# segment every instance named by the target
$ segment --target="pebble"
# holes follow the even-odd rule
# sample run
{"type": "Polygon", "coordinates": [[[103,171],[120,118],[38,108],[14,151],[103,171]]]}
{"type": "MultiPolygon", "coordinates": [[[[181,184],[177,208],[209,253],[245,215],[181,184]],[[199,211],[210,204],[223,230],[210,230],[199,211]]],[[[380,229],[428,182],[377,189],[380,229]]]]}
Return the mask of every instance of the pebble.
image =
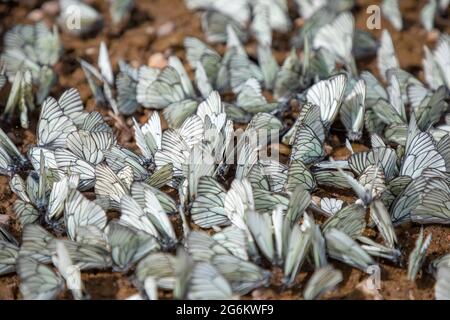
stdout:
{"type": "Polygon", "coordinates": [[[88,55],[93,55],[97,54],[97,48],[95,47],[90,47],[85,49],[85,53],[88,55]]]}
{"type": "Polygon", "coordinates": [[[161,53],[156,53],[152,55],[151,55],[148,60],[148,66],[150,67],[162,69],[168,65],[168,62],[164,55],[161,53]]]}
{"type": "Polygon", "coordinates": [[[14,292],[15,287],[14,284],[7,284],[9,285],[4,285],[0,286],[0,299],[3,300],[11,300],[15,299],[14,292]]]}
{"type": "Polygon", "coordinates": [[[11,217],[5,214],[1,214],[0,217],[0,224],[4,224],[5,225],[9,223],[10,218],[11,217]]]}
{"type": "Polygon", "coordinates": [[[145,28],[144,31],[146,34],[150,35],[154,35],[156,31],[155,28],[156,27],[150,26],[149,26],[145,28]]]}
{"type": "Polygon", "coordinates": [[[320,206],[321,200],[321,198],[317,196],[313,195],[312,198],[312,200],[315,204],[320,206]]]}
{"type": "Polygon", "coordinates": [[[44,14],[42,10],[40,9],[35,9],[28,14],[27,18],[34,22],[37,22],[43,19],[44,18],[44,14]]]}
{"type": "Polygon", "coordinates": [[[48,1],[44,3],[41,8],[42,9],[44,13],[54,16],[58,14],[59,10],[59,5],[58,1],[48,1]]]}
{"type": "Polygon", "coordinates": [[[294,24],[298,27],[302,27],[304,25],[305,21],[303,18],[300,17],[294,20],[294,24]]]}
{"type": "Polygon", "coordinates": [[[159,37],[163,37],[168,35],[173,32],[175,28],[175,24],[172,22],[167,22],[158,27],[157,32],[157,36],[159,37]]]}
{"type": "Polygon", "coordinates": [[[141,62],[138,60],[132,60],[130,63],[130,65],[134,68],[138,69],[141,65],[141,62]]]}
{"type": "Polygon", "coordinates": [[[432,31],[427,33],[427,41],[430,42],[434,43],[435,42],[439,39],[440,34],[439,30],[433,29],[432,31]]]}
{"type": "Polygon", "coordinates": [[[330,146],[326,144],[325,146],[324,144],[324,150],[327,155],[328,155],[332,154],[333,150],[334,149],[330,146]]]}
{"type": "Polygon", "coordinates": [[[285,155],[289,155],[291,151],[290,147],[284,144],[272,144],[271,147],[271,151],[273,152],[278,151],[280,154],[285,155]]]}
{"type": "Polygon", "coordinates": [[[356,289],[357,289],[364,295],[366,299],[373,300],[384,300],[384,298],[380,293],[378,289],[374,288],[373,284],[373,280],[369,277],[364,280],[356,285],[356,289]]]}

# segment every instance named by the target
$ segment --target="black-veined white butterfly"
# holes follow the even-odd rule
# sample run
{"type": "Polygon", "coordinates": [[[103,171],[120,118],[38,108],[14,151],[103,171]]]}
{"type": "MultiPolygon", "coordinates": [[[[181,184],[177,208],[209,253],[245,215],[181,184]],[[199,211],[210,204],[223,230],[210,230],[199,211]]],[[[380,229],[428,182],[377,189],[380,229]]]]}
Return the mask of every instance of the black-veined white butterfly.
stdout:
{"type": "Polygon", "coordinates": [[[318,299],[324,294],[328,291],[332,290],[343,280],[343,276],[341,271],[335,269],[330,265],[328,265],[315,271],[307,283],[303,293],[305,300],[309,300],[318,299]]]}
{"type": "Polygon", "coordinates": [[[432,236],[430,233],[425,239],[424,237],[423,228],[422,228],[416,241],[414,249],[411,252],[408,259],[408,271],[407,276],[409,280],[414,281],[423,264],[428,247],[431,243],[432,236]]]}

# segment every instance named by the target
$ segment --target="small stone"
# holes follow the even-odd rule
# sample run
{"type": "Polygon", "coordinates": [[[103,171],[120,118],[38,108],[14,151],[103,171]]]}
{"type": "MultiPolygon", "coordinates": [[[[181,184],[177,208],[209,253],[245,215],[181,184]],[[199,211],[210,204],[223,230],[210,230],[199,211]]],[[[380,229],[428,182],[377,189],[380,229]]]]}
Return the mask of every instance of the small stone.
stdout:
{"type": "Polygon", "coordinates": [[[7,284],[9,285],[4,285],[0,286],[0,300],[13,300],[15,299],[14,292],[15,287],[14,284],[7,284]]]}
{"type": "Polygon", "coordinates": [[[38,9],[35,9],[28,14],[27,18],[34,22],[37,22],[43,19],[44,18],[44,14],[42,10],[38,9]]]}
{"type": "Polygon", "coordinates": [[[294,22],[295,26],[300,27],[302,27],[304,25],[305,21],[303,18],[300,17],[294,20],[294,22]]]}
{"type": "Polygon", "coordinates": [[[134,68],[138,69],[139,68],[141,64],[140,61],[136,60],[132,60],[130,63],[130,65],[134,68]]]}
{"type": "Polygon", "coordinates": [[[356,289],[360,291],[365,297],[366,299],[375,300],[384,300],[384,298],[380,292],[380,288],[376,288],[373,281],[374,280],[369,277],[364,280],[356,285],[356,289]]]}
{"type": "Polygon", "coordinates": [[[320,206],[321,200],[321,198],[317,196],[313,195],[312,198],[312,200],[315,204],[320,206]]]}
{"type": "Polygon", "coordinates": [[[175,24],[172,22],[167,22],[158,27],[157,32],[157,36],[159,37],[163,37],[168,35],[173,32],[175,28],[175,24]]]}
{"type": "Polygon", "coordinates": [[[90,47],[85,49],[85,53],[88,55],[93,55],[97,54],[97,48],[95,47],[90,47]]]}
{"type": "Polygon", "coordinates": [[[324,144],[324,150],[327,155],[328,155],[332,154],[333,150],[332,146],[326,144],[325,146],[324,144]]]}
{"type": "Polygon", "coordinates": [[[274,155],[274,153],[279,152],[279,154],[284,155],[286,156],[290,154],[291,150],[290,147],[284,144],[272,144],[271,147],[271,152],[273,157],[274,155]]]}
{"type": "Polygon", "coordinates": [[[146,34],[150,35],[154,35],[156,31],[155,28],[156,27],[150,26],[149,26],[145,28],[144,31],[146,34]]]}
{"type": "Polygon", "coordinates": [[[151,55],[148,60],[148,66],[150,67],[162,69],[168,65],[168,62],[164,55],[161,53],[156,53],[152,55],[151,55]]]}
{"type": "Polygon", "coordinates": [[[7,225],[9,222],[10,218],[11,217],[5,214],[1,214],[0,217],[0,224],[1,224],[7,225]]]}
{"type": "Polygon", "coordinates": [[[60,9],[59,8],[59,2],[57,1],[48,1],[44,3],[41,8],[45,14],[47,14],[53,16],[57,15],[60,9]]]}
{"type": "Polygon", "coordinates": [[[433,30],[427,33],[427,42],[431,42],[433,43],[438,41],[440,34],[439,30],[435,29],[433,29],[433,30]]]}

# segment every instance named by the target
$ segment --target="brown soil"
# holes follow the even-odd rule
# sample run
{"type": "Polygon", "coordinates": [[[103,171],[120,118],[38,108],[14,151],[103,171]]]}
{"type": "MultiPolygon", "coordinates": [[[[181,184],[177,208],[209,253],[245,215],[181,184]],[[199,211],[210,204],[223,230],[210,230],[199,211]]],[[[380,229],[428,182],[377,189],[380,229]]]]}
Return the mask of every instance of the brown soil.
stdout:
{"type": "MultiPolygon", "coordinates": [[[[96,36],[82,39],[62,33],[61,37],[65,51],[62,61],[56,66],[59,76],[59,82],[52,90],[52,95],[58,97],[65,88],[74,87],[78,89],[88,109],[96,108],[105,115],[119,137],[119,141],[127,146],[133,146],[131,131],[131,117],[124,119],[126,127],[120,126],[107,110],[96,106],[77,59],[82,58],[95,64],[100,41],[105,40],[111,53],[112,64],[116,67],[118,59],[123,59],[135,65],[146,63],[152,54],[160,52],[167,56],[175,54],[184,60],[183,40],[185,36],[195,36],[203,38],[198,13],[189,12],[182,0],[136,0],[137,5],[132,14],[132,19],[122,30],[112,27],[109,19],[107,1],[89,1],[105,15],[105,27],[96,36]],[[174,31],[163,37],[157,37],[157,28],[168,22],[174,23],[174,31]]],[[[382,20],[382,28],[386,28],[391,32],[401,67],[423,80],[422,67],[423,45],[433,46],[433,37],[421,27],[418,19],[420,10],[427,1],[401,0],[401,7],[404,23],[404,29],[401,33],[394,30],[387,21],[382,20]]],[[[434,299],[434,280],[431,275],[422,272],[414,284],[407,279],[405,265],[401,268],[384,261],[379,261],[382,272],[380,298],[389,299],[434,299]]],[[[83,280],[91,297],[97,299],[123,299],[137,292],[129,278],[125,275],[109,272],[91,272],[83,274],[83,280]]],[[[337,290],[326,295],[330,299],[372,299],[376,297],[364,292],[361,285],[367,278],[367,274],[337,262],[333,262],[344,274],[344,280],[337,290]]],[[[32,22],[26,17],[30,11],[40,7],[39,0],[30,0],[20,4],[0,3],[0,36],[15,24],[32,22]]],[[[308,269],[299,274],[296,287],[281,291],[277,278],[281,271],[274,270],[273,285],[269,288],[258,289],[246,298],[263,299],[301,299],[302,287],[311,274],[308,269]]],[[[433,238],[427,254],[427,261],[449,252],[450,227],[432,225],[424,227],[425,235],[432,234],[433,238]]],[[[20,238],[20,227],[16,221],[12,207],[15,197],[9,189],[7,177],[0,176],[0,216],[3,220],[7,217],[10,230],[20,238]]],[[[31,127],[28,131],[5,123],[0,123],[16,144],[25,152],[30,144],[35,142],[35,123],[31,123],[31,127]]],[[[420,227],[415,224],[396,228],[402,250],[407,257],[414,246],[420,227]]],[[[20,298],[17,275],[0,277],[0,299],[15,299],[20,298]]],[[[367,6],[381,1],[367,0],[357,0],[357,5],[354,10],[357,28],[366,30],[367,6]]],[[[283,35],[275,34],[274,49],[277,60],[282,61],[289,51],[289,40],[291,35],[283,35]]],[[[338,148],[344,144],[337,136],[332,136],[334,158],[344,158],[348,156],[344,148],[338,148]]],[[[358,61],[359,70],[368,69],[378,76],[375,58],[358,61]]],[[[450,21],[440,19],[435,24],[441,29],[450,32],[450,21]]],[[[149,111],[140,109],[135,115],[142,123],[148,117],[149,111]]],[[[5,105],[8,89],[3,89],[0,95],[0,108],[5,105]]],[[[245,46],[250,54],[254,53],[256,48],[254,42],[245,46]]],[[[378,38],[382,31],[373,29],[372,33],[378,38]]],[[[46,16],[45,20],[50,23],[54,22],[54,17],[46,16]]],[[[296,12],[291,0],[292,13],[296,12]]],[[[218,46],[218,50],[223,52],[223,46],[218,46]]],[[[31,119],[38,119],[36,113],[31,119]]],[[[344,197],[348,202],[351,197],[344,197]]]]}

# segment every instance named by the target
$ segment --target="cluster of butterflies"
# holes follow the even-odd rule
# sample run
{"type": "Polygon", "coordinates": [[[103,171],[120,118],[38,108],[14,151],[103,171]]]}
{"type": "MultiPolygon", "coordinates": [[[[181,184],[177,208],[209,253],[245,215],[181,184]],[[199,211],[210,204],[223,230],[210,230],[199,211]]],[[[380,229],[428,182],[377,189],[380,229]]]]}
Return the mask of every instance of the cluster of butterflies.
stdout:
{"type": "MultiPolygon", "coordinates": [[[[379,43],[366,33],[357,30],[350,11],[354,1],[296,1],[305,23],[292,42],[302,48],[302,56],[293,48],[280,67],[272,53],[272,31],[285,32],[291,28],[286,1],[251,0],[237,1],[187,0],[188,8],[203,10],[202,23],[208,42],[226,42],[226,52],[222,55],[198,38],[185,38],[186,60],[195,74],[193,83],[179,58],[170,56],[167,68],[134,67],[119,61],[119,72],[114,75],[105,43],[100,45],[97,67],[81,59],[81,65],[97,103],[109,106],[117,114],[132,115],[139,106],[155,110],[143,126],[133,118],[136,152],[120,145],[112,129],[98,111],[86,112],[77,89],[66,90],[58,99],[44,95],[36,130],[36,143],[23,155],[4,131],[0,129],[0,173],[10,177],[10,189],[17,195],[13,209],[23,229],[20,243],[5,227],[0,226],[0,275],[16,272],[20,280],[20,291],[24,299],[54,299],[68,288],[74,299],[89,299],[80,272],[97,269],[126,273],[139,291],[131,299],[158,299],[158,291],[170,291],[176,299],[233,299],[266,286],[298,287],[298,273],[307,267],[315,270],[303,288],[304,299],[318,299],[343,281],[343,274],[330,263],[335,259],[369,274],[380,260],[403,267],[406,259],[396,235],[395,226],[410,222],[421,224],[450,224],[450,118],[446,112],[450,82],[450,36],[442,33],[435,49],[424,48],[424,83],[400,68],[389,32],[384,30],[379,43]],[[336,161],[325,151],[338,118],[346,130],[349,159],[336,161]],[[370,72],[357,70],[355,58],[378,54],[378,67],[386,87],[370,72]],[[352,190],[358,199],[352,203],[324,196],[317,202],[311,194],[332,189],[336,192],[352,190]],[[282,117],[295,99],[302,106],[293,126],[287,127],[282,117]],[[292,146],[286,163],[265,151],[280,143],[292,146]],[[248,55],[242,42],[252,37],[258,42],[256,58],[248,55]],[[365,151],[354,152],[352,142],[367,142],[372,146],[365,151]],[[275,281],[274,269],[282,270],[281,284],[275,281]],[[221,95],[232,92],[234,100],[223,101],[221,95]],[[367,237],[366,229],[374,229],[379,237],[367,237]],[[234,131],[236,123],[246,124],[245,130],[234,131]],[[169,127],[162,131],[161,112],[169,127]],[[267,99],[263,92],[270,92],[273,100],[267,99]]],[[[5,72],[0,75],[0,86],[13,74],[18,82],[14,99],[22,112],[33,99],[32,85],[40,85],[38,69],[50,68],[60,55],[46,56],[47,62],[31,54],[19,68],[5,58],[5,72]]],[[[45,33],[42,26],[18,27],[9,32],[7,48],[40,54],[40,42],[23,42],[24,36],[41,31],[58,47],[57,32],[45,33]]],[[[429,271],[437,278],[436,299],[450,298],[450,254],[429,263],[429,271]]],[[[423,268],[431,234],[425,238],[422,230],[407,260],[408,278],[413,282],[423,268]]],[[[384,1],[383,12],[393,12],[394,1],[384,1]]]]}
{"type": "MultiPolygon", "coordinates": [[[[63,51],[56,24],[50,31],[44,22],[40,22],[35,25],[17,25],[6,33],[4,37],[4,49],[0,59],[0,89],[4,86],[7,80],[12,83],[12,88],[6,105],[3,112],[2,117],[7,120],[11,119],[17,109],[20,115],[20,123],[23,129],[29,127],[28,113],[36,109],[35,104],[40,105],[47,97],[51,89],[57,81],[57,75],[52,67],[58,63],[63,51]],[[37,87],[34,93],[33,87],[37,87]]],[[[102,27],[103,16],[92,7],[80,0],[59,0],[60,14],[58,18],[59,25],[64,31],[78,36],[82,36],[93,32],[102,27]]],[[[110,0],[110,13],[113,24],[117,24],[126,19],[135,5],[133,0],[110,0]]]]}

